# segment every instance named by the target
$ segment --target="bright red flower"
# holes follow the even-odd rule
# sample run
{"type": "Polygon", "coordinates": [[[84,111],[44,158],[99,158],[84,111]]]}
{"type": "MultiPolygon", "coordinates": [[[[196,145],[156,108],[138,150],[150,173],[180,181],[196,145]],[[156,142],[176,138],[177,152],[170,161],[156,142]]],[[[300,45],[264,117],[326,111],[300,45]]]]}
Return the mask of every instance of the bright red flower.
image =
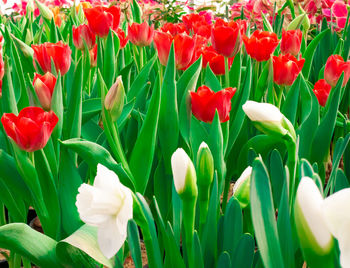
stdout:
{"type": "Polygon", "coordinates": [[[159,59],[162,65],[166,66],[172,42],[174,41],[175,60],[176,64],[176,68],[181,70],[187,68],[189,63],[191,62],[195,47],[195,39],[191,37],[184,33],[177,35],[174,38],[171,34],[158,31],[156,31],[154,38],[154,43],[156,47],[158,53],[159,59]]]}
{"type": "Polygon", "coordinates": [[[32,49],[34,50],[34,58],[33,60],[35,69],[36,67],[36,61],[44,72],[52,72],[51,67],[51,59],[53,60],[57,73],[59,70],[62,76],[67,73],[70,67],[71,63],[71,50],[68,45],[64,44],[61,40],[60,42],[54,44],[52,43],[46,43],[38,45],[32,45],[32,49]]]}
{"type": "Polygon", "coordinates": [[[167,22],[159,29],[164,32],[168,32],[173,36],[184,32],[188,33],[184,24],[182,23],[173,23],[167,22]]]}
{"type": "Polygon", "coordinates": [[[197,92],[190,92],[191,96],[192,112],[195,117],[199,120],[206,122],[212,122],[214,118],[216,110],[218,111],[220,122],[227,122],[230,118],[231,100],[237,90],[234,88],[227,88],[217,92],[216,93],[206,86],[202,86],[198,88],[197,92]]]}
{"type": "Polygon", "coordinates": [[[211,36],[211,41],[214,49],[220,54],[226,57],[231,57],[235,56],[241,47],[241,38],[240,27],[239,23],[232,21],[226,23],[222,20],[218,20],[215,24],[214,28],[212,29],[211,36]]]}
{"type": "Polygon", "coordinates": [[[272,53],[273,53],[279,42],[279,41],[276,34],[265,31],[256,30],[249,39],[246,35],[243,35],[243,42],[244,42],[247,53],[249,55],[254,59],[260,62],[262,61],[266,61],[270,58],[272,53]]]}
{"type": "Polygon", "coordinates": [[[121,13],[120,8],[116,6],[112,6],[108,8],[101,6],[96,6],[98,7],[84,9],[84,13],[88,21],[88,23],[93,33],[103,38],[104,37],[108,36],[109,31],[110,27],[112,30],[116,30],[118,28],[120,21],[120,17],[121,13]]]}
{"type": "Polygon", "coordinates": [[[154,25],[151,25],[151,27],[146,23],[148,22],[143,22],[142,24],[134,23],[130,26],[129,24],[128,27],[128,37],[131,43],[133,43],[133,44],[141,47],[148,46],[151,44],[153,38],[154,32],[154,25]]]}
{"type": "MultiPolygon", "coordinates": [[[[204,67],[208,64],[215,75],[224,75],[225,73],[225,60],[224,56],[221,55],[216,52],[213,48],[214,47],[207,47],[203,50],[202,54],[203,58],[203,67],[204,67]]],[[[229,66],[229,70],[231,68],[234,58],[235,57],[232,57],[228,59],[229,66]]]]}
{"type": "Polygon", "coordinates": [[[315,83],[313,91],[317,98],[319,103],[321,106],[325,106],[326,103],[330,92],[332,87],[323,79],[321,79],[315,83]]]}
{"type": "Polygon", "coordinates": [[[198,14],[190,13],[192,14],[187,14],[183,16],[182,15],[182,20],[184,24],[188,31],[193,31],[194,28],[194,24],[198,23],[202,24],[207,23],[207,22],[205,17],[198,14]]]}
{"type": "Polygon", "coordinates": [[[12,113],[3,113],[1,120],[6,133],[21,149],[26,151],[31,152],[44,148],[48,141],[54,128],[59,120],[53,111],[45,112],[42,108],[38,107],[26,107],[20,111],[18,116],[12,113]]]}
{"type": "Polygon", "coordinates": [[[123,49],[126,45],[128,41],[128,37],[126,37],[125,33],[122,29],[118,28],[117,30],[117,34],[120,42],[120,49],[123,49]]]}
{"type": "Polygon", "coordinates": [[[77,49],[78,48],[80,50],[84,50],[84,40],[89,50],[92,49],[96,42],[96,38],[94,34],[91,30],[89,26],[85,24],[82,24],[77,27],[73,26],[72,30],[73,34],[73,42],[77,49]]]}
{"type": "Polygon", "coordinates": [[[291,54],[296,57],[298,54],[300,50],[302,39],[302,34],[301,30],[297,29],[298,30],[292,30],[284,31],[283,29],[281,43],[280,47],[283,54],[287,54],[287,53],[291,54]]]}
{"type": "Polygon", "coordinates": [[[342,86],[346,85],[349,79],[350,75],[350,61],[344,62],[343,58],[339,55],[331,55],[327,60],[324,71],[324,77],[328,84],[329,84],[333,87],[335,87],[342,73],[344,72],[344,78],[342,86]]]}
{"type": "Polygon", "coordinates": [[[45,75],[41,75],[36,73],[35,74],[33,81],[33,85],[36,93],[40,102],[40,103],[44,110],[50,110],[51,106],[51,102],[53,93],[55,87],[56,81],[57,80],[55,76],[49,72],[48,71],[45,75]]]}
{"type": "Polygon", "coordinates": [[[273,56],[273,64],[274,78],[274,82],[279,85],[288,85],[288,86],[292,85],[295,80],[302,69],[305,61],[305,59],[302,59],[298,61],[295,57],[290,54],[286,54],[286,55],[281,54],[277,57],[278,56],[273,56]]]}

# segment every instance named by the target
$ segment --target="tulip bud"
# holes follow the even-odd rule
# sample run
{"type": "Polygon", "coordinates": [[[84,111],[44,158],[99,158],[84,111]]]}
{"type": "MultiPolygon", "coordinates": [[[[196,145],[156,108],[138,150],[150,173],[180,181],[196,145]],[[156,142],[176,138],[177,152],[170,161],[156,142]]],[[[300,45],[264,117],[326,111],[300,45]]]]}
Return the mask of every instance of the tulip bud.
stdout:
{"type": "Polygon", "coordinates": [[[304,257],[309,267],[333,267],[333,258],[332,253],[334,245],[333,238],[327,226],[322,213],[323,201],[321,193],[313,180],[308,177],[303,177],[298,187],[294,209],[294,216],[296,227],[304,257]]]}
{"type": "Polygon", "coordinates": [[[174,180],[174,184],[177,192],[182,198],[188,199],[192,199],[197,197],[198,191],[196,183],[197,179],[196,176],[196,172],[192,161],[183,149],[179,147],[173,154],[171,158],[171,163],[174,180]]]}
{"type": "Polygon", "coordinates": [[[40,102],[40,103],[44,110],[48,111],[51,107],[51,103],[52,97],[56,82],[56,77],[52,74],[48,72],[46,74],[42,76],[36,73],[33,81],[33,85],[36,93],[40,102]]]}
{"type": "Polygon", "coordinates": [[[271,104],[267,103],[260,103],[252,101],[247,101],[242,107],[247,116],[252,120],[257,128],[261,131],[268,135],[280,137],[289,137],[296,141],[296,136],[294,128],[290,121],[283,115],[277,107],[271,104]]]}
{"type": "Polygon", "coordinates": [[[26,58],[33,58],[34,52],[34,50],[29,46],[21,40],[17,38],[13,35],[11,34],[12,39],[14,40],[17,46],[22,52],[26,58]]]}
{"type": "Polygon", "coordinates": [[[122,112],[124,104],[125,92],[121,76],[118,76],[116,81],[112,86],[108,92],[105,98],[104,102],[105,108],[110,114],[113,121],[114,122],[117,120],[122,112]]]}
{"type": "Polygon", "coordinates": [[[29,0],[27,3],[26,9],[27,13],[33,13],[35,9],[33,0],[29,0]]]}
{"type": "Polygon", "coordinates": [[[32,43],[34,39],[32,33],[28,28],[26,34],[25,38],[25,42],[26,44],[30,44],[32,43]]]}
{"type": "Polygon", "coordinates": [[[53,12],[51,11],[49,7],[48,7],[44,4],[40,2],[37,0],[35,0],[35,2],[40,12],[40,13],[43,17],[44,18],[51,21],[54,16],[53,12]]]}
{"type": "Polygon", "coordinates": [[[250,185],[251,179],[252,167],[248,166],[243,172],[239,178],[235,183],[233,189],[233,196],[239,201],[241,208],[244,208],[248,206],[250,201],[250,185]]]}
{"type": "Polygon", "coordinates": [[[198,179],[197,181],[199,186],[206,186],[206,187],[210,186],[213,180],[214,170],[214,162],[213,157],[210,150],[208,146],[205,142],[202,142],[199,148],[197,155],[197,171],[198,179]]]}

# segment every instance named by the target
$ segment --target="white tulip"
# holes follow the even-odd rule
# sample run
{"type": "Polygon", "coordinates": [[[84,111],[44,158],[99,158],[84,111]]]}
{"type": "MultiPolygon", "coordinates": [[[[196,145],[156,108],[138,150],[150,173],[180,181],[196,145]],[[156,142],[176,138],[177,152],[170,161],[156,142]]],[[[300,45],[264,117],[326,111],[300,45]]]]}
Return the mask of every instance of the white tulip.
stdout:
{"type": "Polygon", "coordinates": [[[243,172],[236,182],[235,183],[233,189],[233,195],[239,202],[242,208],[244,208],[249,204],[250,198],[250,183],[251,179],[252,167],[248,166],[243,172]]]}
{"type": "Polygon", "coordinates": [[[342,267],[350,267],[350,188],[347,188],[335,193],[324,200],[322,209],[324,217],[326,224],[330,231],[333,235],[338,241],[339,246],[340,250],[340,262],[342,267]]]}
{"type": "Polygon", "coordinates": [[[76,204],[81,220],[87,224],[92,226],[96,226],[98,230],[98,243],[102,252],[107,258],[111,258],[116,254],[123,244],[127,235],[127,224],[133,215],[133,200],[131,190],[120,183],[118,176],[113,172],[104,166],[100,164],[97,167],[97,174],[93,186],[84,183],[79,187],[76,204]]]}
{"type": "Polygon", "coordinates": [[[198,192],[196,182],[197,178],[196,177],[196,172],[192,161],[186,153],[182,148],[178,148],[173,154],[171,158],[171,163],[174,181],[175,188],[179,195],[184,193],[190,196],[195,195],[196,197],[198,192]]]}

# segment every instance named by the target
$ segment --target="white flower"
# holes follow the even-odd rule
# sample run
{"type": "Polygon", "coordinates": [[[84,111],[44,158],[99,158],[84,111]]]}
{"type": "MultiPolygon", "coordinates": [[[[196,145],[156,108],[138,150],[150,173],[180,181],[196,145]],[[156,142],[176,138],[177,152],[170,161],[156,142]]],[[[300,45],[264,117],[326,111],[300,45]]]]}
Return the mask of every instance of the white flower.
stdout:
{"type": "Polygon", "coordinates": [[[183,193],[189,194],[189,195],[193,194],[197,195],[196,172],[193,164],[190,158],[182,148],[178,148],[173,154],[171,158],[171,163],[174,181],[175,188],[179,195],[183,193]]]}
{"type": "Polygon", "coordinates": [[[233,189],[233,195],[239,202],[242,208],[244,208],[249,204],[250,198],[250,183],[251,179],[252,167],[248,166],[243,172],[239,178],[235,183],[233,189]]]}
{"type": "Polygon", "coordinates": [[[342,267],[350,267],[350,188],[347,188],[335,193],[324,200],[322,209],[324,217],[326,224],[330,231],[333,235],[338,241],[339,246],[340,250],[340,262],[342,267]]]}
{"type": "Polygon", "coordinates": [[[97,174],[93,186],[84,183],[78,188],[79,193],[77,197],[76,205],[82,221],[89,225],[96,226],[98,229],[98,243],[102,252],[107,258],[111,258],[116,254],[123,244],[127,235],[127,226],[128,220],[132,218],[133,214],[133,199],[130,189],[121,184],[117,175],[103,165],[99,164],[97,167],[97,174]]]}

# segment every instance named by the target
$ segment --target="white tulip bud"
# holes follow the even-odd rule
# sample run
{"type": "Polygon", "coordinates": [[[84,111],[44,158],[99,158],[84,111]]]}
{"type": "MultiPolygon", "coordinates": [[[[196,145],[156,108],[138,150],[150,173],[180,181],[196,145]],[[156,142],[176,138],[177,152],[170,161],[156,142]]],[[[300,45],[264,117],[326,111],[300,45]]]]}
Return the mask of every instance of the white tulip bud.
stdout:
{"type": "Polygon", "coordinates": [[[250,185],[251,179],[252,167],[248,166],[243,172],[239,178],[235,183],[233,189],[233,195],[239,202],[242,208],[244,208],[248,206],[250,201],[250,185]]]}

